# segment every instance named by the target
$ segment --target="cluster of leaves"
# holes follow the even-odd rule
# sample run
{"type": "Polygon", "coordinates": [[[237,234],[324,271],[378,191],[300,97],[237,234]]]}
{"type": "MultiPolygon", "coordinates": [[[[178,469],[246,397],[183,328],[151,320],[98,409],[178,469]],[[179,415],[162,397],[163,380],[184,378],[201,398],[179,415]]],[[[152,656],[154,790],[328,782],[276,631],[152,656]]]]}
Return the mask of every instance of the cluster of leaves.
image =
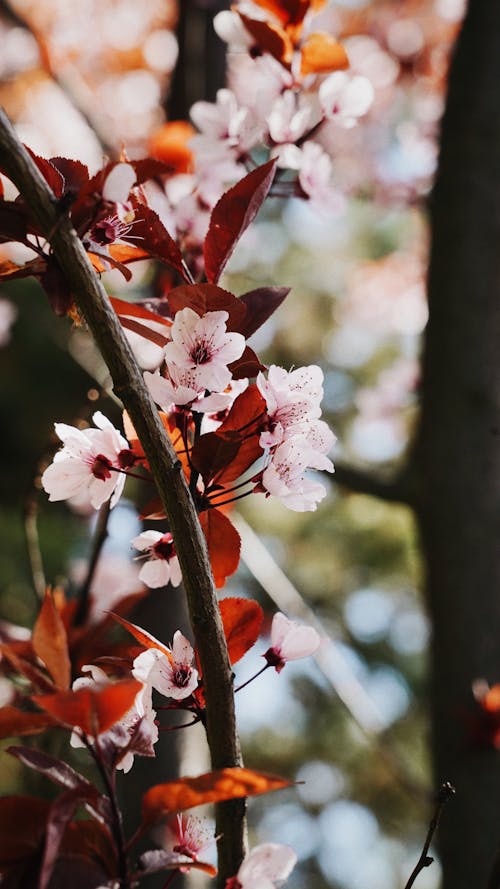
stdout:
{"type": "MultiPolygon", "coordinates": [[[[74,625],[75,601],[67,601],[61,591],[47,591],[30,639],[16,642],[16,627],[1,644],[3,672],[13,680],[17,689],[14,701],[0,710],[0,738],[32,735],[50,729],[78,733],[96,764],[102,783],[101,789],[62,760],[29,747],[13,746],[7,752],[63,789],[52,803],[32,797],[6,797],[0,800],[0,873],[7,886],[64,886],[78,874],[78,886],[92,886],[117,879],[136,880],[154,871],[198,867],[213,875],[214,867],[166,850],[159,856],[146,854],[135,862],[132,847],[147,829],[168,816],[206,803],[268,792],[288,785],[284,779],[242,768],[225,769],[149,787],[142,800],[142,821],[138,834],[126,843],[114,788],[116,767],[127,752],[150,755],[144,745],[139,721],[132,730],[119,730],[120,721],[132,707],[142,684],[131,676],[131,665],[139,650],[157,649],[162,644],[117,614],[107,616],[98,626],[74,625]],[[72,676],[79,674],[83,659],[102,665],[114,679],[101,687],[70,688],[72,676]],[[114,641],[109,635],[116,619],[129,630],[140,646],[114,641]],[[79,807],[88,817],[74,818],[79,807]]],[[[237,663],[259,638],[263,616],[260,606],[251,600],[227,598],[219,603],[231,664],[237,663]]],[[[203,681],[189,699],[171,702],[168,709],[184,709],[204,719],[203,681]]],[[[132,605],[129,599],[119,602],[118,611],[124,612],[132,605]]]]}

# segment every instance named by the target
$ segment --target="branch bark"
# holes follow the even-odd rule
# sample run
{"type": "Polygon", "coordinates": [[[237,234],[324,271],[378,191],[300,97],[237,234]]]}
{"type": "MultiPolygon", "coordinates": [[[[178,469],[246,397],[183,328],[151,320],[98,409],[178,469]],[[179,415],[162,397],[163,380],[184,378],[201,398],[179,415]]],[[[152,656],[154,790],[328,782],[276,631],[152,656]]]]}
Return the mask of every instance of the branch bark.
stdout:
{"type": "MultiPolygon", "coordinates": [[[[22,145],[4,111],[0,107],[0,165],[22,194],[44,236],[48,240],[113,379],[115,393],[121,398],[140,438],[169,521],[182,571],[190,616],[203,674],[206,702],[206,731],[213,769],[242,764],[234,710],[233,680],[204,537],[180,463],[160,421],[158,414],[121,326],[100,280],[94,271],[69,218],[61,213],[51,189],[22,145]]],[[[216,828],[219,839],[219,878],[221,887],[237,871],[245,852],[245,803],[241,799],[219,804],[216,813],[216,828]]]]}
{"type": "Polygon", "coordinates": [[[333,478],[334,483],[347,488],[353,492],[365,494],[389,502],[398,502],[410,505],[414,504],[416,500],[416,493],[413,489],[411,468],[411,464],[398,473],[389,476],[336,462],[333,478]]]}

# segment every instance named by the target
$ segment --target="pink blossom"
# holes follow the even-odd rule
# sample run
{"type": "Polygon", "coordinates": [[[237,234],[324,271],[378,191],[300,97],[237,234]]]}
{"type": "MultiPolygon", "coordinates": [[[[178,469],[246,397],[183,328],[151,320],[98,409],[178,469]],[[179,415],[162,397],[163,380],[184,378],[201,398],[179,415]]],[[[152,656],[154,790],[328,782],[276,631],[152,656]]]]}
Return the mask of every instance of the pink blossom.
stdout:
{"type": "Polygon", "coordinates": [[[227,880],[226,889],[274,889],[288,878],[297,860],[297,856],[292,848],[285,845],[270,843],[265,843],[257,846],[246,856],[240,867],[236,876],[227,880]]]}
{"type": "Polygon", "coordinates": [[[193,648],[179,630],[174,635],[172,649],[167,648],[158,641],[158,648],[149,648],[140,654],[134,661],[132,672],[135,678],[144,683],[147,688],[154,688],[165,696],[178,700],[182,700],[190,696],[198,684],[198,672],[192,665],[194,654],[193,648]]]}
{"type": "MultiPolygon", "coordinates": [[[[127,713],[116,723],[100,735],[100,742],[103,746],[107,742],[118,748],[125,748],[125,752],[118,760],[116,767],[126,773],[130,770],[133,764],[135,752],[139,752],[139,748],[129,749],[128,741],[140,727],[141,738],[140,743],[140,752],[144,755],[154,755],[154,745],[158,739],[158,728],[155,721],[156,714],[151,705],[151,694],[148,698],[143,694],[147,691],[144,687],[137,694],[133,705],[127,713]]],[[[76,691],[83,688],[93,688],[97,690],[113,683],[100,667],[93,665],[82,665],[82,673],[89,674],[78,678],[73,682],[72,689],[76,691]]],[[[85,746],[82,737],[81,729],[75,728],[70,738],[71,747],[77,748],[85,746]]]]}
{"type": "Polygon", "coordinates": [[[373,87],[370,81],[361,75],[352,76],[344,71],[336,71],[328,76],[321,85],[319,91],[319,99],[325,116],[346,129],[351,128],[356,124],[358,118],[366,114],[373,101],[374,95],[373,87]]]}
{"type": "MultiPolygon", "coordinates": [[[[200,858],[215,842],[213,830],[208,819],[182,814],[178,814],[167,823],[166,834],[164,848],[197,862],[200,858]]],[[[189,871],[189,864],[184,867],[180,868],[181,872],[189,871]]]]}
{"type": "Polygon", "coordinates": [[[219,392],[223,391],[229,383],[232,375],[227,366],[241,356],[245,347],[245,339],[240,333],[227,333],[226,324],[229,316],[226,311],[207,312],[201,317],[193,310],[188,307],[177,312],[171,330],[172,341],[165,346],[165,356],[168,367],[171,363],[181,369],[195,371],[198,384],[201,388],[219,392]]]}
{"type": "MultiPolygon", "coordinates": [[[[319,461],[317,452],[309,445],[304,437],[297,435],[288,439],[281,444],[272,452],[270,460],[263,472],[261,482],[262,487],[267,493],[276,496],[286,506],[295,511],[313,511],[317,508],[317,504],[326,496],[326,490],[323,485],[305,477],[306,470],[310,467],[316,467],[319,461]]],[[[329,468],[325,465],[320,468],[329,468]]]]}
{"type": "Polygon", "coordinates": [[[270,138],[277,143],[295,143],[318,123],[321,119],[321,111],[316,99],[311,96],[298,96],[293,90],[286,90],[274,103],[267,120],[270,138]]]}
{"type": "Polygon", "coordinates": [[[191,145],[196,153],[206,160],[210,160],[221,154],[228,153],[244,154],[262,140],[263,132],[263,126],[248,106],[239,106],[234,93],[228,89],[222,89],[217,92],[215,103],[201,101],[195,102],[191,109],[191,118],[202,134],[191,139],[191,145]]]}
{"type": "Polygon", "coordinates": [[[115,505],[123,490],[125,479],[122,469],[129,464],[133,456],[127,441],[101,412],[96,412],[93,417],[93,422],[99,428],[82,430],[59,422],[55,424],[55,432],[63,443],[63,448],[55,454],[53,462],[43,473],[41,482],[51,501],[63,500],[79,495],[86,495],[92,506],[97,509],[111,497],[111,506],[115,505]]]}
{"type": "Polygon", "coordinates": [[[179,586],[182,580],[182,574],[174,546],[172,534],[153,530],[146,530],[132,540],[132,545],[144,554],[136,558],[146,559],[139,573],[139,579],[152,589],[164,586],[170,583],[174,586],[179,586]]]}
{"type": "Polygon", "coordinates": [[[320,636],[314,628],[288,619],[282,612],[276,612],[273,618],[271,630],[271,645],[264,656],[270,665],[275,667],[277,673],[281,672],[287,661],[308,657],[317,650],[321,641],[320,636]]]}

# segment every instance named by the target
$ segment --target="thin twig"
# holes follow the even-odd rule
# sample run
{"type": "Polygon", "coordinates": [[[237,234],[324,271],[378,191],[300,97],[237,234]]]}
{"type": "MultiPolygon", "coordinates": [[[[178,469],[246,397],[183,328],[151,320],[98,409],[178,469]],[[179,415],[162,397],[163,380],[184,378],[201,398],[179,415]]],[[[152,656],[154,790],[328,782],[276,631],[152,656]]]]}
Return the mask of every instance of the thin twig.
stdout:
{"type": "MultiPolygon", "coordinates": [[[[204,680],[207,737],[213,769],[241,766],[242,762],[235,717],[232,673],[204,535],[179,460],[162,424],[157,410],[108,296],[67,216],[63,216],[50,188],[17,136],[4,111],[0,108],[0,166],[19,190],[44,236],[51,232],[51,247],[79,309],[85,318],[114,382],[114,391],[121,398],[139,437],[169,521],[183,576],[189,611],[204,680]]],[[[231,800],[216,805],[216,831],[219,836],[219,885],[223,887],[227,879],[237,872],[246,851],[245,800],[231,800]]]]}
{"type": "Polygon", "coordinates": [[[108,523],[110,512],[110,499],[101,506],[99,511],[92,543],[92,547],[86,576],[82,585],[79,591],[78,600],[78,605],[75,616],[75,625],[78,626],[84,624],[88,616],[90,601],[90,593],[95,574],[105,541],[108,535],[108,523]]]}
{"type": "Polygon", "coordinates": [[[24,523],[26,543],[33,584],[34,591],[38,600],[42,600],[44,596],[46,587],[46,583],[38,531],[37,518],[38,509],[36,497],[33,493],[27,499],[25,503],[24,514],[24,523]]]}
{"type": "Polygon", "coordinates": [[[432,864],[434,860],[432,856],[429,856],[429,849],[443,810],[447,802],[455,793],[455,789],[450,782],[443,782],[438,793],[436,806],[432,817],[429,826],[421,854],[404,888],[405,889],[411,889],[421,871],[432,864]]]}

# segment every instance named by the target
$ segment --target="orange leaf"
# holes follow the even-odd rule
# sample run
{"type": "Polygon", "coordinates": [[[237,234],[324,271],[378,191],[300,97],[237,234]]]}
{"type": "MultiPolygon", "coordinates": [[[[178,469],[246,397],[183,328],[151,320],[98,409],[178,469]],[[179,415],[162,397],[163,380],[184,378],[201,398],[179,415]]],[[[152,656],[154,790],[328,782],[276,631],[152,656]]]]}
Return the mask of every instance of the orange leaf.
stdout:
{"type": "Polygon", "coordinates": [[[255,643],[259,636],[263,619],[263,611],[261,607],[255,600],[238,597],[228,597],[219,602],[220,611],[231,664],[235,664],[255,643]]]}
{"type": "Polygon", "coordinates": [[[254,0],[256,4],[272,13],[281,23],[284,27],[301,24],[310,6],[310,0],[254,0]]]}
{"type": "Polygon", "coordinates": [[[38,733],[50,726],[54,725],[54,721],[52,717],[47,714],[24,711],[9,705],[0,708],[0,738],[16,737],[29,735],[38,733]]]}
{"type": "Polygon", "coordinates": [[[150,136],[148,150],[151,155],[172,167],[175,173],[192,173],[194,166],[193,153],[188,145],[190,139],[195,135],[196,131],[190,123],[182,120],[166,122],[150,136]]]}
{"type": "Polygon", "coordinates": [[[263,794],[289,786],[292,782],[281,777],[244,768],[232,767],[217,770],[194,777],[186,777],[170,782],[151,787],[144,795],[142,808],[144,825],[149,825],[169,814],[181,811],[200,805],[232,799],[263,794]]]}
{"type": "Polygon", "coordinates": [[[154,648],[158,649],[166,655],[171,662],[172,660],[172,654],[170,649],[146,631],[129,621],[115,613],[111,612],[111,616],[127,630],[144,647],[149,649],[154,648]]]}
{"type": "Polygon", "coordinates": [[[235,572],[239,564],[241,543],[239,534],[226,516],[216,508],[210,508],[199,515],[200,523],[206,538],[209,556],[215,583],[217,588],[224,586],[227,577],[235,572]]]}
{"type": "Polygon", "coordinates": [[[349,60],[346,52],[342,44],[337,41],[333,36],[325,33],[313,33],[307,39],[301,50],[301,75],[315,74],[331,72],[349,67],[349,60]]]}
{"type": "MultiPolygon", "coordinates": [[[[159,417],[170,439],[183,468],[187,480],[189,481],[190,475],[190,468],[186,453],[182,436],[180,431],[175,424],[165,412],[159,411],[159,417]]],[[[123,423],[125,435],[130,444],[132,450],[137,457],[144,458],[144,451],[128,413],[124,411],[123,416],[123,423]]],[[[149,468],[147,461],[144,461],[145,468],[149,468]]]]}
{"type": "Polygon", "coordinates": [[[142,688],[144,684],[132,679],[127,679],[105,686],[101,689],[85,688],[74,691],[61,692],[53,695],[33,696],[32,699],[39,707],[47,712],[60,722],[68,726],[81,728],[86,734],[95,736],[105,731],[124,716],[133,705],[136,695],[142,688]]]}
{"type": "Polygon", "coordinates": [[[71,664],[68,651],[68,644],[65,626],[55,604],[51,590],[47,588],[42,606],[33,630],[32,641],[35,653],[45,665],[58,688],[64,690],[69,688],[71,679],[71,664]]]}

